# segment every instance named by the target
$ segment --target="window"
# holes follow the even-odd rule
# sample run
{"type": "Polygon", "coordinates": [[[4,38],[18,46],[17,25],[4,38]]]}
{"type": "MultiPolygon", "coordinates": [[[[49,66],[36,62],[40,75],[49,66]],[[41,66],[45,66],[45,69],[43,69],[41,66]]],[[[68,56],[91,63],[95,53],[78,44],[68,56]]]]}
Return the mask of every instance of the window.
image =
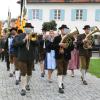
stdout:
{"type": "Polygon", "coordinates": [[[59,20],[64,21],[65,14],[65,10],[63,9],[54,9],[50,10],[50,20],[59,20]]]}
{"type": "Polygon", "coordinates": [[[59,10],[55,9],[54,12],[54,19],[56,20],[60,20],[61,18],[61,10],[59,10]]]}
{"type": "Polygon", "coordinates": [[[72,9],[71,16],[72,21],[78,21],[76,20],[82,21],[86,21],[87,19],[87,9],[72,9]]]}
{"type": "Polygon", "coordinates": [[[29,9],[28,12],[28,19],[31,20],[35,19],[42,20],[42,10],[40,9],[29,9]]]}
{"type": "Polygon", "coordinates": [[[76,20],[82,20],[83,12],[83,10],[78,10],[80,9],[76,10],[76,20]]]}
{"type": "Polygon", "coordinates": [[[39,19],[39,9],[33,9],[33,19],[39,19]]]}

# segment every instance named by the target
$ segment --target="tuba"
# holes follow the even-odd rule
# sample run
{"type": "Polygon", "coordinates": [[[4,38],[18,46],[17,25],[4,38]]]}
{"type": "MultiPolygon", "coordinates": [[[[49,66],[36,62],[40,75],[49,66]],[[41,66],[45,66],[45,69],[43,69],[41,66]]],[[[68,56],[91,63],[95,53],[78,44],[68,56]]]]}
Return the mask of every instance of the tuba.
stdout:
{"type": "MultiPolygon", "coordinates": [[[[66,43],[66,48],[67,48],[72,45],[73,41],[72,37],[76,34],[79,34],[79,32],[76,26],[75,28],[76,30],[71,33],[65,35],[62,39],[60,43],[66,43]]],[[[61,48],[62,48],[62,47],[61,46],[61,48]]]]}
{"type": "Polygon", "coordinates": [[[97,33],[95,32],[100,32],[99,28],[96,26],[92,28],[92,32],[86,35],[85,40],[87,41],[84,41],[83,48],[86,49],[91,49],[92,48],[93,40],[92,34],[97,33]]]}

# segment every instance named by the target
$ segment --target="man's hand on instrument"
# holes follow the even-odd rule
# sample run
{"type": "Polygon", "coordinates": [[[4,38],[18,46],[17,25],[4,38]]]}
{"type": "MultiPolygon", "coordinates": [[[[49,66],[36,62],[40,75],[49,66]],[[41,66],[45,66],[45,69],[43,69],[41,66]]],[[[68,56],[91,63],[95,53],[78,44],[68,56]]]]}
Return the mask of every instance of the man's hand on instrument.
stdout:
{"type": "Polygon", "coordinates": [[[23,40],[24,42],[29,39],[29,35],[26,35],[24,39],[23,40]]]}
{"type": "Polygon", "coordinates": [[[63,47],[61,48],[66,48],[66,43],[59,43],[59,46],[63,47]]]}
{"type": "Polygon", "coordinates": [[[2,49],[2,53],[4,50],[5,49],[2,49]]]}
{"type": "Polygon", "coordinates": [[[64,49],[62,48],[60,48],[59,51],[60,54],[64,54],[64,49]]]}
{"type": "Polygon", "coordinates": [[[88,41],[87,40],[87,39],[83,39],[83,43],[88,41]]]}
{"type": "Polygon", "coordinates": [[[28,40],[29,39],[29,35],[27,34],[25,38],[25,40],[28,40]]]}

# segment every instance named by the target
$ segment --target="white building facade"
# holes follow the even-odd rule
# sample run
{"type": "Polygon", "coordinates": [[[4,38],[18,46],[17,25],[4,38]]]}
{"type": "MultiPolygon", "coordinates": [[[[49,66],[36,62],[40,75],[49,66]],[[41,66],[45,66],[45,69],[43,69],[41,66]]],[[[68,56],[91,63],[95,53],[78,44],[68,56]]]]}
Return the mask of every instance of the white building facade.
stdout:
{"type": "Polygon", "coordinates": [[[27,5],[26,3],[27,13],[27,18],[28,22],[31,22],[34,27],[35,32],[40,33],[42,32],[42,24],[45,22],[52,21],[50,20],[55,20],[57,24],[57,28],[59,28],[62,24],[66,24],[69,28],[73,29],[75,26],[80,30],[78,31],[83,32],[82,28],[87,24],[91,26],[98,26],[99,29],[100,27],[100,3],[28,3],[27,5]]]}

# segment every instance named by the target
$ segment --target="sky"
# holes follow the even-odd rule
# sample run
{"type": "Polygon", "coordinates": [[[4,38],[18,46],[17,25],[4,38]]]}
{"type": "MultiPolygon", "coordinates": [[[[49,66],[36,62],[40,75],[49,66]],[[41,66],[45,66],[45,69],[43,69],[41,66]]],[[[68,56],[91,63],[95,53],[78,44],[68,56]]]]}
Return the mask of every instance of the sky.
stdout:
{"type": "Polygon", "coordinates": [[[16,3],[18,0],[0,0],[0,20],[6,20],[8,15],[8,9],[10,9],[11,13],[11,17],[13,18],[17,18],[15,17],[19,16],[20,12],[20,5],[16,3]]]}

